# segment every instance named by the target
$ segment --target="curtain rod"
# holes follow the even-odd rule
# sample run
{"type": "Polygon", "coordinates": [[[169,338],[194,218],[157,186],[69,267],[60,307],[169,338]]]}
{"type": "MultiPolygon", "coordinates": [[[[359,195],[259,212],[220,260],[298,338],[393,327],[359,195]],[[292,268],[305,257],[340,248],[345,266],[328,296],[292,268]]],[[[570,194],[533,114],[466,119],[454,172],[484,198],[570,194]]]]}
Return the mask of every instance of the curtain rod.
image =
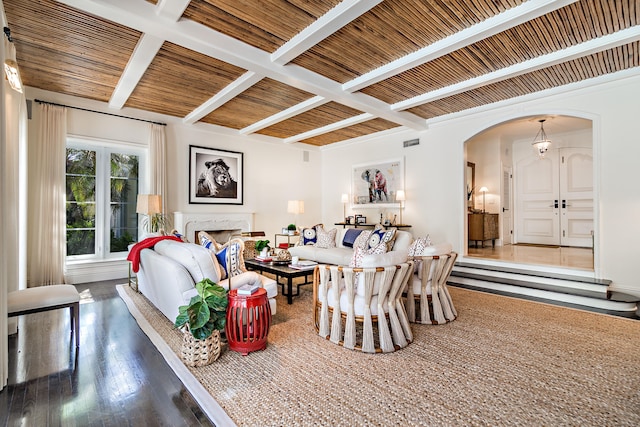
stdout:
{"type": "Polygon", "coordinates": [[[166,126],[166,123],[159,122],[143,119],[132,117],[125,116],[112,113],[105,112],[99,111],[78,107],[72,106],[56,103],[35,99],[34,101],[37,103],[64,107],[78,110],[90,112],[112,116],[122,118],[139,121],[155,124],[159,125],[166,126]]]}

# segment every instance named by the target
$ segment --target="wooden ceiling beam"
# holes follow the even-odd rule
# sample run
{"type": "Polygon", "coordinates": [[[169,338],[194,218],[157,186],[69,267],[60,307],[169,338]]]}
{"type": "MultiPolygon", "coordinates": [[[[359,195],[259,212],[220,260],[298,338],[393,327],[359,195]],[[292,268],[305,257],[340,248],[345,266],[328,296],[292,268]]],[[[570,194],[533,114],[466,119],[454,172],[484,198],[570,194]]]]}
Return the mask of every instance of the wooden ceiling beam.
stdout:
{"type": "Polygon", "coordinates": [[[393,76],[448,54],[463,47],[467,46],[560,8],[577,1],[578,0],[531,0],[520,5],[507,10],[484,21],[442,39],[432,44],[371,71],[343,84],[342,89],[347,92],[354,92],[393,76]]]}
{"type": "Polygon", "coordinates": [[[293,106],[244,128],[239,130],[239,134],[248,134],[253,133],[295,116],[322,105],[330,101],[320,96],[316,96],[305,101],[293,106]]]}
{"type": "Polygon", "coordinates": [[[194,110],[183,119],[183,123],[188,124],[192,124],[214,111],[218,108],[237,96],[264,78],[262,75],[249,71],[212,97],[194,110]]]}
{"type": "Polygon", "coordinates": [[[629,28],[576,45],[529,60],[480,76],[473,78],[392,104],[391,109],[398,111],[408,109],[440,99],[468,91],[486,85],[568,61],[632,42],[640,39],[640,25],[629,28]]]}
{"type": "Polygon", "coordinates": [[[379,4],[382,0],[344,0],[291,39],[270,55],[273,63],[281,65],[285,65],[292,60],[342,27],[379,4]]]}
{"type": "Polygon", "coordinates": [[[415,130],[423,130],[427,128],[425,120],[411,113],[391,110],[388,104],[370,96],[360,93],[347,93],[342,91],[341,84],[318,74],[293,64],[283,66],[272,63],[269,53],[211,29],[201,24],[188,20],[179,20],[175,22],[162,16],[149,17],[154,14],[155,6],[147,2],[132,2],[128,0],[111,0],[107,2],[95,0],[57,0],[69,6],[139,31],[153,35],[189,49],[273,79],[283,83],[359,110],[415,130]]]}
{"type": "Polygon", "coordinates": [[[290,137],[284,139],[284,143],[293,143],[334,131],[361,123],[375,118],[374,114],[364,113],[359,115],[318,128],[290,137]]]}

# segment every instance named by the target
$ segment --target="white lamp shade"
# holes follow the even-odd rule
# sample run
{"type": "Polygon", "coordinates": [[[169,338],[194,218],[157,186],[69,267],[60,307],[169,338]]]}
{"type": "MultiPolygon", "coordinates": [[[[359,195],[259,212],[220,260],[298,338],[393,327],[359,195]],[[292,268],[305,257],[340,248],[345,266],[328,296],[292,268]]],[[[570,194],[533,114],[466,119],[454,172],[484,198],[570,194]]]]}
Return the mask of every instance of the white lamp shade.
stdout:
{"type": "Polygon", "coordinates": [[[342,203],[347,203],[349,202],[349,198],[348,194],[342,194],[341,199],[342,203]]]}
{"type": "Polygon", "coordinates": [[[153,215],[151,214],[161,213],[161,195],[143,194],[138,194],[137,199],[136,212],[140,214],[153,215]]]}
{"type": "Polygon", "coordinates": [[[396,201],[406,201],[405,194],[404,190],[397,190],[396,193],[396,201]]]}
{"type": "Polygon", "coordinates": [[[479,192],[484,193],[488,192],[489,191],[488,188],[483,186],[483,188],[482,186],[479,190],[479,192]]]}
{"type": "Polygon", "coordinates": [[[295,215],[304,213],[304,201],[300,200],[291,200],[293,201],[288,201],[288,210],[287,208],[288,213],[297,214],[295,215]]]}

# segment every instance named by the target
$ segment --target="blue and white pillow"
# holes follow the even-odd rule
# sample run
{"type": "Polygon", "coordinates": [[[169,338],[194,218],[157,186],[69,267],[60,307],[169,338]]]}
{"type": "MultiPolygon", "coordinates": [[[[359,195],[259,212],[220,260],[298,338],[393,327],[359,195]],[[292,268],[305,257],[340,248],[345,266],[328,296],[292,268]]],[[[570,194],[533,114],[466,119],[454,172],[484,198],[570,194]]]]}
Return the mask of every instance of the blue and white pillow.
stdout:
{"type": "Polygon", "coordinates": [[[206,248],[215,252],[216,251],[220,248],[220,245],[207,233],[203,231],[198,232],[198,237],[201,245],[206,248]]]}
{"type": "Polygon", "coordinates": [[[366,249],[376,248],[380,243],[385,243],[387,247],[387,251],[392,250],[396,235],[396,229],[394,228],[387,229],[380,227],[372,231],[369,237],[367,244],[366,249]]]}
{"type": "Polygon", "coordinates": [[[363,230],[364,229],[358,228],[353,228],[346,230],[346,231],[343,238],[342,244],[344,247],[348,247],[353,248],[356,240],[363,230]]]}
{"type": "Polygon", "coordinates": [[[198,235],[201,245],[211,251],[215,256],[218,262],[219,268],[219,275],[221,280],[236,276],[246,271],[243,255],[244,249],[244,242],[240,239],[233,239],[223,245],[221,245],[206,232],[201,231],[198,235]]]}
{"type": "Polygon", "coordinates": [[[218,250],[215,253],[216,257],[221,268],[220,275],[222,280],[236,276],[246,271],[243,256],[244,245],[242,240],[234,239],[224,245],[218,250]]]}
{"type": "Polygon", "coordinates": [[[318,228],[324,226],[321,224],[317,224],[312,227],[306,228],[301,228],[301,237],[299,241],[301,246],[312,245],[316,245],[318,236],[317,231],[318,228]]]}

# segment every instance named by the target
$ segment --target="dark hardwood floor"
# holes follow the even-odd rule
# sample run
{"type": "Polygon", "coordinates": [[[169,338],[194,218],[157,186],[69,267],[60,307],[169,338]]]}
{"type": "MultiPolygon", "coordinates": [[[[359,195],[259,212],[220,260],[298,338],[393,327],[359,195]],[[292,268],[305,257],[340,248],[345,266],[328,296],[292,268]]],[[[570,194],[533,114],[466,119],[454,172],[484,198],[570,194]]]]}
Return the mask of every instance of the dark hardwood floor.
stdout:
{"type": "Polygon", "coordinates": [[[116,292],[115,285],[127,279],[76,285],[81,294],[80,347],[77,352],[70,337],[69,310],[58,310],[18,317],[19,333],[9,338],[9,384],[0,394],[0,426],[57,426],[61,425],[82,426],[208,426],[212,424],[148,338],[141,330],[116,292]]]}

